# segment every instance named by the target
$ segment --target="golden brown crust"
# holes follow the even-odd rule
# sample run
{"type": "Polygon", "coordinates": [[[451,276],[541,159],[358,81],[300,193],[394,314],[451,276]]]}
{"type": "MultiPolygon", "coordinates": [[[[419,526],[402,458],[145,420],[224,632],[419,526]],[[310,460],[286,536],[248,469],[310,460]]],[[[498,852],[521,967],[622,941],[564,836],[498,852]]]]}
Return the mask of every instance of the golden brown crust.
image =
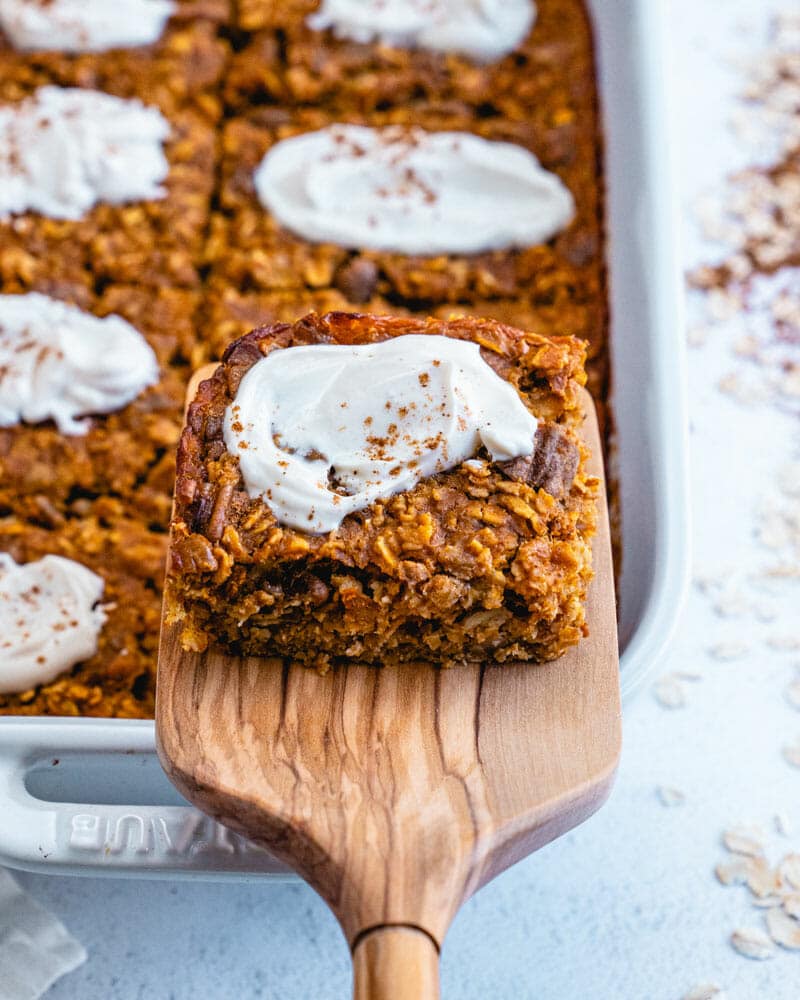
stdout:
{"type": "Polygon", "coordinates": [[[544,338],[489,321],[466,317],[449,321],[332,312],[253,331],[230,346],[213,376],[201,384],[189,410],[179,449],[167,609],[172,620],[181,621],[186,648],[201,649],[216,638],[240,652],[285,656],[322,669],[339,660],[385,662],[427,659],[444,665],[483,658],[544,660],[558,656],[581,636],[584,624],[583,603],[590,574],[597,482],[585,474],[585,454],[574,431],[579,419],[577,389],[583,382],[584,345],[571,338],[544,338]],[[280,525],[265,503],[246,494],[237,457],[226,452],[222,432],[224,414],[247,370],[271,350],[307,344],[364,344],[412,333],[453,337],[479,343],[484,360],[515,387],[544,428],[558,428],[563,445],[575,453],[577,471],[553,493],[507,474],[484,454],[477,468],[465,465],[424,480],[411,489],[347,517],[337,531],[315,536],[280,525]]]}

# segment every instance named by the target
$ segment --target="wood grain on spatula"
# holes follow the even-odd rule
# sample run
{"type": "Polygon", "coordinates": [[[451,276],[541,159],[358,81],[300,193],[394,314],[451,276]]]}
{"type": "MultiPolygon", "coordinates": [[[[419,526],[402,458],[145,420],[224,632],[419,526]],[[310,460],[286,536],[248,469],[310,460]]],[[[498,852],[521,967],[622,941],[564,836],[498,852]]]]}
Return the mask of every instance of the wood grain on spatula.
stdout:
{"type": "MultiPolygon", "coordinates": [[[[614,589],[607,511],[604,494],[593,549],[595,573],[588,600],[589,636],[559,660],[548,664],[471,665],[441,671],[427,664],[381,667],[350,665],[321,676],[305,668],[265,659],[232,657],[216,649],[198,655],[181,650],[177,627],[163,626],[158,669],[156,727],[159,755],[168,775],[187,798],[213,817],[262,845],[299,872],[327,901],[341,924],[354,955],[355,996],[361,1000],[430,1000],[438,996],[438,951],[456,911],[471,894],[511,864],[583,821],[603,803],[611,786],[620,750],[619,674],[614,589]]],[[[585,438],[593,454],[591,472],[602,476],[601,446],[593,404],[585,393],[585,438]]]]}

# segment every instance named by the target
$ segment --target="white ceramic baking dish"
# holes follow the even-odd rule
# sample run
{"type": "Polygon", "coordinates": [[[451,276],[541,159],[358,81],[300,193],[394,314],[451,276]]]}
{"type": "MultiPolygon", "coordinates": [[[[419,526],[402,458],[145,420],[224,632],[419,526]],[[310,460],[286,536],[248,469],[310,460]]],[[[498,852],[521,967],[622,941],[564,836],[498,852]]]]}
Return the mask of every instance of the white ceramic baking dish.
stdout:
{"type": "MultiPolygon", "coordinates": [[[[675,212],[671,186],[669,121],[664,99],[663,9],[661,0],[589,0],[595,26],[605,130],[614,391],[613,408],[618,434],[617,464],[623,512],[623,560],[620,597],[620,633],[623,691],[629,696],[658,659],[670,637],[684,593],[688,564],[687,441],[681,284],[675,249],[675,212]]],[[[168,783],[155,757],[153,723],[140,721],[0,718],[0,864],[48,872],[145,876],[242,877],[291,877],[279,863],[189,807],[168,783]]]]}

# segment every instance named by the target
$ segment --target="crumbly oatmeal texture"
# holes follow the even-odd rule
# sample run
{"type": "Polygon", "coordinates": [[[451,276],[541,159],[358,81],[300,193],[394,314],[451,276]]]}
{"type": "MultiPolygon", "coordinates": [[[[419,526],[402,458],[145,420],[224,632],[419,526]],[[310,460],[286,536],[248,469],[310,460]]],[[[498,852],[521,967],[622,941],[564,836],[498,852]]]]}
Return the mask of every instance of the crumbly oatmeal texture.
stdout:
{"type": "MultiPolygon", "coordinates": [[[[0,104],[19,103],[44,84],[92,88],[155,105],[171,122],[166,198],[119,206],[99,205],[79,221],[53,220],[31,213],[0,219],[0,294],[42,292],[102,316],[115,312],[137,326],[157,354],[162,379],[121,411],[94,418],[86,436],[66,438],[51,424],[0,429],[0,549],[25,562],[53,552],[84,563],[103,577],[110,610],[97,655],[53,683],[12,697],[0,695],[0,713],[150,716],[176,444],[181,431],[183,395],[190,371],[208,360],[218,360],[229,343],[256,327],[338,310],[436,318],[486,317],[525,331],[531,342],[568,334],[588,342],[588,383],[603,419],[607,392],[606,305],[602,231],[601,155],[591,35],[582,0],[539,0],[536,26],[515,53],[484,67],[464,57],[340,41],[330,32],[311,32],[304,22],[317,0],[181,0],[160,41],[148,46],[89,54],[17,53],[0,35],[0,104]],[[457,129],[521,144],[567,184],[576,202],[576,220],[549,244],[510,252],[413,258],[310,244],[274,225],[255,198],[251,173],[268,148],[282,138],[338,122],[457,129]]],[[[490,636],[492,616],[480,627],[490,636]]]]}
{"type": "Polygon", "coordinates": [[[225,21],[227,3],[205,3],[205,16],[190,16],[191,9],[200,11],[201,5],[182,4],[160,40],[153,45],[74,55],[56,52],[17,52],[0,32],[0,59],[4,68],[0,81],[0,101],[17,101],[45,84],[96,89],[125,98],[135,97],[160,107],[167,114],[178,112],[190,104],[200,109],[213,121],[219,117],[219,85],[226,67],[228,48],[218,31],[219,25],[225,21]]]}
{"type": "Polygon", "coordinates": [[[170,171],[164,183],[165,196],[155,200],[122,204],[99,203],[79,220],[57,219],[30,212],[0,218],[0,287],[4,293],[28,291],[34,286],[82,286],[95,292],[112,283],[159,287],[197,287],[200,282],[199,267],[202,261],[214,179],[216,141],[214,127],[194,108],[187,107],[166,116],[173,131],[164,148],[170,171]]]}
{"type": "Polygon", "coordinates": [[[93,418],[87,434],[80,436],[63,435],[52,422],[0,429],[0,511],[11,510],[34,521],[56,528],[73,515],[74,503],[88,496],[113,495],[129,504],[131,517],[164,526],[169,518],[174,470],[174,455],[177,444],[194,335],[192,316],[198,302],[197,293],[189,290],[113,286],[83,305],[98,316],[116,314],[128,320],[144,335],[158,358],[162,378],[121,410],[93,418]]]}
{"type": "Polygon", "coordinates": [[[85,498],[75,503],[71,516],[49,526],[13,513],[0,518],[0,548],[19,562],[30,562],[50,553],[78,561],[102,577],[105,583],[103,602],[109,616],[100,634],[98,651],[92,658],[51,683],[26,692],[0,696],[0,710],[6,713],[32,715],[42,714],[135,717],[151,717],[154,709],[154,682],[161,609],[161,590],[167,536],[132,518],[126,504],[108,496],[92,501],[85,498]]]}
{"type": "Polygon", "coordinates": [[[595,528],[598,481],[585,473],[586,452],[575,431],[581,418],[577,388],[584,383],[583,346],[572,338],[542,338],[490,321],[401,319],[347,313],[311,314],[296,322],[258,329],[230,345],[213,377],[202,384],[189,411],[179,450],[172,546],[167,585],[167,616],[182,625],[182,641],[186,649],[203,650],[216,638],[236,652],[284,656],[324,671],[337,661],[387,663],[427,659],[445,665],[478,660],[553,660],[577,642],[585,632],[584,602],[591,573],[591,537],[595,528]],[[316,536],[281,525],[262,498],[251,499],[244,487],[238,457],[227,451],[222,436],[223,416],[247,370],[272,350],[310,344],[368,344],[407,334],[438,334],[479,343],[485,361],[516,388],[540,422],[537,434],[548,468],[529,476],[534,463],[521,459],[497,465],[479,451],[476,462],[421,480],[415,487],[346,517],[337,530],[316,536]]]}

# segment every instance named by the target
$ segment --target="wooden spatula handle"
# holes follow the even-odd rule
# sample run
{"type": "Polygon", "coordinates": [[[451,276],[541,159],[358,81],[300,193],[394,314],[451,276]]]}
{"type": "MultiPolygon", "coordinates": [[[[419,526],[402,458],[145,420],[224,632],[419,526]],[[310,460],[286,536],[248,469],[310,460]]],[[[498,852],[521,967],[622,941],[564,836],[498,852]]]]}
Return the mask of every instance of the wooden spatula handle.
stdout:
{"type": "Polygon", "coordinates": [[[354,1000],[439,1000],[439,954],[432,938],[421,930],[403,926],[383,926],[367,932],[357,943],[353,955],[354,987],[354,1000]]]}

